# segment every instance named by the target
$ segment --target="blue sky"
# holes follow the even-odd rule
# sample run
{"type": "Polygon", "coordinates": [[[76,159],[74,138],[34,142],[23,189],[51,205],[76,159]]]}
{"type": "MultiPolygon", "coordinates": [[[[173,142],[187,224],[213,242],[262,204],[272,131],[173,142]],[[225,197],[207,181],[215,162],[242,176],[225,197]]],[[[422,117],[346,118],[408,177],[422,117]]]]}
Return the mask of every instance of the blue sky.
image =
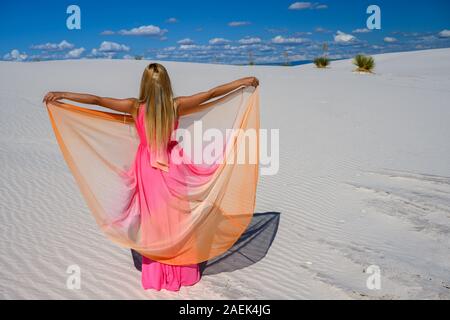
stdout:
{"type": "Polygon", "coordinates": [[[24,61],[58,59],[101,58],[132,58],[142,56],[148,59],[239,64],[251,61],[258,63],[281,63],[285,61],[309,60],[321,54],[324,41],[328,44],[328,55],[332,58],[346,58],[358,53],[372,54],[386,52],[445,47],[450,47],[450,0],[415,1],[399,0],[366,1],[362,0],[345,0],[302,2],[278,0],[178,1],[105,1],[101,0],[93,1],[20,1],[2,0],[0,6],[0,58],[4,60],[20,60],[24,61]],[[365,11],[370,4],[377,4],[381,10],[381,30],[366,31],[366,21],[369,16],[365,11]],[[81,30],[69,30],[66,25],[67,7],[72,4],[78,5],[81,11],[81,30]]]}

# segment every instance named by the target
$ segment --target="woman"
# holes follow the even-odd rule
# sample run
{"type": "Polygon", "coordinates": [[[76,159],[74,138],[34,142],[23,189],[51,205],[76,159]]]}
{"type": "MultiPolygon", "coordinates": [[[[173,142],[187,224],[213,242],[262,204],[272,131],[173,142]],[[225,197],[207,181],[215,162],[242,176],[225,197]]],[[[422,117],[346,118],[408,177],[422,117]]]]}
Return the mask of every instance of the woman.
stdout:
{"type": "MultiPolygon", "coordinates": [[[[112,238],[121,244],[134,249],[143,255],[142,266],[142,284],[145,289],[164,289],[176,291],[182,286],[191,286],[200,280],[199,262],[206,260],[206,241],[215,248],[209,250],[208,256],[225,251],[225,246],[216,249],[219,240],[206,240],[205,233],[186,236],[186,230],[196,228],[199,222],[192,223],[185,219],[186,214],[195,211],[206,211],[197,204],[204,202],[206,195],[210,193],[212,179],[216,176],[218,166],[200,167],[190,164],[175,164],[171,161],[170,152],[178,142],[172,140],[172,133],[178,126],[178,118],[201,111],[210,106],[209,100],[226,95],[241,87],[259,86],[258,78],[252,77],[240,79],[191,96],[174,97],[169,76],[165,68],[161,64],[151,63],[145,69],[142,76],[139,98],[119,99],[100,97],[94,95],[65,92],[50,92],[42,99],[48,106],[57,105],[59,100],[65,99],[81,103],[101,106],[130,115],[136,127],[140,142],[132,166],[120,175],[128,180],[124,184],[132,191],[126,201],[116,202],[119,206],[125,203],[118,217],[108,220],[104,217],[96,220],[104,231],[112,238]],[[194,188],[198,197],[193,200],[194,188]],[[196,262],[181,265],[183,261],[196,262]],[[191,244],[197,239],[201,244],[191,244]],[[197,190],[199,186],[203,188],[201,192],[197,190]],[[190,182],[193,187],[188,191],[190,182]]],[[[83,184],[81,175],[74,167],[72,158],[67,155],[67,145],[64,141],[64,121],[58,118],[56,111],[49,110],[53,126],[62,150],[79,184],[83,184]]],[[[222,233],[227,228],[221,228],[226,222],[210,218],[219,206],[215,204],[207,212],[208,218],[202,225],[205,230],[215,228],[222,233]]],[[[96,196],[96,191],[86,191],[87,187],[82,187],[83,193],[93,211],[99,210],[98,203],[91,199],[96,196]]],[[[227,246],[242,230],[235,234],[229,233],[227,246]]],[[[79,107],[72,107],[81,112],[96,112],[84,110],[79,107]]],[[[91,138],[94,134],[86,135],[85,141],[91,138]]],[[[79,129],[78,135],[82,135],[84,130],[79,129]]],[[[95,116],[102,116],[98,111],[95,116]]],[[[230,174],[225,178],[230,179],[230,174]]]]}

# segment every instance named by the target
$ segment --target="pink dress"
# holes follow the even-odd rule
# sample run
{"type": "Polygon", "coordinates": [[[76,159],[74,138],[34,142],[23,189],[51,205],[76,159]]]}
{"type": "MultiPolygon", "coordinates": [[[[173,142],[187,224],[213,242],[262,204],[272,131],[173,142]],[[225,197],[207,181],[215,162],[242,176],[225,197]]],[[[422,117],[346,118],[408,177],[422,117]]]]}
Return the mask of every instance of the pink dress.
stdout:
{"type": "Polygon", "coordinates": [[[195,135],[195,121],[201,120],[201,130],[213,129],[221,134],[213,138],[215,143],[200,144],[200,153],[209,157],[196,159],[188,139],[180,138],[180,145],[175,141],[170,142],[167,150],[152,150],[150,157],[144,126],[145,108],[141,105],[140,111],[134,118],[128,115],[90,109],[58,102],[47,103],[49,118],[62,154],[76,182],[83,197],[100,229],[111,241],[125,248],[131,248],[143,256],[142,269],[142,284],[145,289],[156,289],[178,290],[182,286],[192,285],[200,280],[199,264],[224,254],[231,248],[242,235],[250,223],[255,208],[259,152],[259,98],[258,89],[253,91],[242,88],[212,102],[208,111],[192,117],[180,118],[180,128],[195,135]],[[252,160],[239,163],[234,160],[252,160]],[[211,157],[221,161],[209,161],[211,157]],[[228,129],[232,129],[232,134],[228,135],[228,129]]]}
{"type": "MultiPolygon", "coordinates": [[[[162,191],[157,187],[165,185],[163,181],[167,173],[150,165],[146,134],[144,121],[145,105],[140,106],[135,122],[140,141],[135,160],[134,166],[134,170],[137,176],[137,187],[139,191],[141,206],[145,206],[150,208],[150,214],[163,214],[166,210],[160,210],[161,205],[158,201],[158,193],[162,191]],[[159,210],[151,210],[157,206],[159,210]]],[[[200,280],[200,272],[198,264],[179,266],[164,264],[142,256],[142,285],[144,289],[152,289],[159,290],[164,289],[172,291],[178,291],[181,286],[192,286],[200,280]]],[[[176,141],[172,141],[168,148],[172,148],[176,141]]],[[[145,215],[147,211],[143,210],[141,214],[145,215]]],[[[178,120],[175,126],[178,127],[178,120]]],[[[145,216],[140,218],[145,220],[145,216]]]]}

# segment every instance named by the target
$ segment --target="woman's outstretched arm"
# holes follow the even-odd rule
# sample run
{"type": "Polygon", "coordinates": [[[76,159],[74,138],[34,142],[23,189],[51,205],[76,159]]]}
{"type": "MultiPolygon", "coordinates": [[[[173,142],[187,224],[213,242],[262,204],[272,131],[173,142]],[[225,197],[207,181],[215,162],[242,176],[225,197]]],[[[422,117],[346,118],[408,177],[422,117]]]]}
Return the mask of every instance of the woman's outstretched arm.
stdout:
{"type": "Polygon", "coordinates": [[[208,106],[205,103],[210,100],[224,95],[242,86],[252,86],[257,87],[259,84],[259,80],[254,77],[248,77],[246,78],[242,78],[214,88],[207,91],[203,92],[190,96],[185,96],[177,97],[176,100],[178,107],[178,115],[184,115],[194,113],[203,110],[208,106]]]}
{"type": "Polygon", "coordinates": [[[116,111],[123,112],[131,114],[137,101],[135,98],[122,99],[118,99],[105,97],[100,97],[95,95],[78,93],[66,92],[48,92],[42,101],[45,103],[64,99],[86,104],[96,105],[111,109],[116,111]]]}

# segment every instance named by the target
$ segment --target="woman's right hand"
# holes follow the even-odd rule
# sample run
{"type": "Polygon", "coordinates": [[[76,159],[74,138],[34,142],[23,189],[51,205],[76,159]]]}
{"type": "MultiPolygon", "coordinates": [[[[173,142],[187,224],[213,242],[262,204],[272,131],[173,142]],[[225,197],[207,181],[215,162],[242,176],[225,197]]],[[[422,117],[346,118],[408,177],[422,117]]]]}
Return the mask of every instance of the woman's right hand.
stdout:
{"type": "Polygon", "coordinates": [[[242,84],[242,85],[247,86],[252,86],[256,88],[258,85],[259,87],[259,80],[255,77],[247,77],[242,79],[241,78],[242,84]]]}

